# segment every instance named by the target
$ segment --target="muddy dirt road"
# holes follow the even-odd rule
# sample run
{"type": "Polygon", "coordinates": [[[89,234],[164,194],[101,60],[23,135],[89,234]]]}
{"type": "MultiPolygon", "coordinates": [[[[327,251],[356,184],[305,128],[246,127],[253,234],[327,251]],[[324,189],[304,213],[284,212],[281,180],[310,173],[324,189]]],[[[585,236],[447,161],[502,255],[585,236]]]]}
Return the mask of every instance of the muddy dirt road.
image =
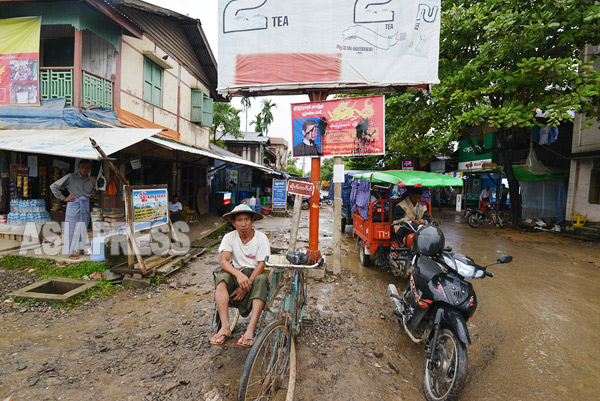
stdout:
{"type": "MultiPolygon", "coordinates": [[[[42,305],[26,306],[2,303],[0,316],[0,399],[12,395],[15,400],[235,400],[241,369],[248,351],[234,346],[244,326],[237,328],[233,338],[223,347],[208,347],[212,309],[212,270],[218,261],[215,251],[204,255],[172,278],[178,289],[165,284],[142,290],[122,290],[111,298],[95,299],[72,310],[54,309],[42,305]]],[[[483,263],[491,263],[499,254],[513,254],[512,264],[492,267],[496,278],[473,281],[480,306],[468,325],[473,343],[469,348],[468,376],[461,400],[553,400],[596,399],[600,389],[600,325],[599,306],[600,252],[598,245],[563,239],[544,233],[526,234],[492,228],[471,229],[451,213],[441,218],[447,244],[483,263]]],[[[339,279],[327,278],[309,285],[308,309],[315,323],[299,340],[296,400],[423,400],[421,391],[423,350],[400,332],[384,292],[389,281],[401,286],[406,283],[379,269],[360,267],[349,230],[343,244],[343,276],[339,279]]],[[[282,246],[287,240],[289,219],[265,218],[256,227],[270,233],[274,246],[282,246]]],[[[323,253],[331,258],[331,208],[322,210],[321,227],[323,253]]],[[[14,286],[14,273],[0,272],[0,289],[14,286]]],[[[300,230],[298,246],[307,246],[308,229],[300,230]]],[[[305,215],[301,227],[308,227],[305,215]]]]}

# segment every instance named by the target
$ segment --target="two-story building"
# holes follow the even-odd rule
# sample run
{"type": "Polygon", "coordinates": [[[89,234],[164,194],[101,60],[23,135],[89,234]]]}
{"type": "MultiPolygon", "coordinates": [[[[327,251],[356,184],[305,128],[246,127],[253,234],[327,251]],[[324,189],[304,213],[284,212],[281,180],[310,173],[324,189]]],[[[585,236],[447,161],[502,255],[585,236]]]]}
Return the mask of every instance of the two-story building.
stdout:
{"type": "MultiPolygon", "coordinates": [[[[207,211],[208,170],[216,159],[246,165],[254,164],[240,158],[233,160],[210,150],[210,127],[212,123],[213,100],[224,100],[216,93],[217,79],[217,64],[199,20],[137,0],[28,1],[0,0],[0,19],[36,16],[42,17],[39,44],[39,105],[22,106],[15,95],[9,104],[0,106],[0,167],[3,188],[14,188],[18,182],[17,165],[29,169],[27,197],[53,200],[46,187],[59,176],[75,168],[75,158],[61,144],[67,137],[70,143],[80,141],[87,151],[80,149],[82,157],[99,158],[94,152],[90,153],[88,136],[96,136],[100,145],[104,143],[122,172],[131,184],[167,184],[171,193],[177,193],[189,207],[207,211]],[[25,136],[24,128],[28,129],[28,135],[47,145],[42,153],[37,146],[13,146],[14,138],[25,136]],[[59,138],[55,130],[69,128],[59,138]],[[37,172],[27,163],[35,161],[37,172]],[[86,128],[93,129],[92,133],[82,132],[86,128]]],[[[120,196],[102,193],[95,206],[119,208],[122,204],[120,196]]],[[[3,191],[0,212],[8,210],[8,199],[4,194],[23,198],[23,191],[3,191]]],[[[97,173],[100,163],[109,181],[112,174],[106,162],[94,162],[93,174],[97,173]]]]}
{"type": "MultiPolygon", "coordinates": [[[[580,114],[576,114],[575,119],[572,146],[572,158],[571,162],[566,215],[569,220],[575,214],[587,215],[587,220],[591,222],[600,222],[600,124],[596,121],[590,121],[580,114]]],[[[586,46],[586,61],[600,52],[600,46],[586,46]]],[[[600,60],[594,61],[594,68],[600,69],[600,60]]]]}

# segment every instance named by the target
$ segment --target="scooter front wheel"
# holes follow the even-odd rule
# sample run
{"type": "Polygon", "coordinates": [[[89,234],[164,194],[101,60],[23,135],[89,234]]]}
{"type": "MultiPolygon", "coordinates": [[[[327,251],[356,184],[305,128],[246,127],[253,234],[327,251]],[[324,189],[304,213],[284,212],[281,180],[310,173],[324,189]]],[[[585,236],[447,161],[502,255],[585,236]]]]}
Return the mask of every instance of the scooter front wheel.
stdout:
{"type": "Polygon", "coordinates": [[[453,331],[445,328],[439,331],[436,343],[436,349],[432,351],[432,361],[430,367],[429,362],[426,358],[423,370],[423,388],[425,396],[428,401],[449,401],[458,400],[459,396],[464,384],[467,366],[467,353],[465,345],[453,331]]]}

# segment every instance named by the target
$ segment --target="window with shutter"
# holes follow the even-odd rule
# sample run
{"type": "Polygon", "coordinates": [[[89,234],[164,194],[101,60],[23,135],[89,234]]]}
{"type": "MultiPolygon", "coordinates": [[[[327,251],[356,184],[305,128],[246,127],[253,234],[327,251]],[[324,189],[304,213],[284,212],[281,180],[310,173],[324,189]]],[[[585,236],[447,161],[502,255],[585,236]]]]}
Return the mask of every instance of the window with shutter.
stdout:
{"type": "Polygon", "coordinates": [[[144,80],[143,97],[144,101],[154,104],[155,106],[162,107],[162,91],[163,69],[146,57],[144,60],[144,80]]]}
{"type": "Polygon", "coordinates": [[[205,126],[212,126],[213,124],[213,99],[209,98],[210,97],[205,97],[203,100],[203,106],[202,115],[203,113],[202,121],[202,125],[205,126]]]}
{"type": "Polygon", "coordinates": [[[204,94],[202,90],[192,90],[191,111],[191,116],[190,121],[196,123],[202,123],[203,119],[203,114],[204,94]]]}

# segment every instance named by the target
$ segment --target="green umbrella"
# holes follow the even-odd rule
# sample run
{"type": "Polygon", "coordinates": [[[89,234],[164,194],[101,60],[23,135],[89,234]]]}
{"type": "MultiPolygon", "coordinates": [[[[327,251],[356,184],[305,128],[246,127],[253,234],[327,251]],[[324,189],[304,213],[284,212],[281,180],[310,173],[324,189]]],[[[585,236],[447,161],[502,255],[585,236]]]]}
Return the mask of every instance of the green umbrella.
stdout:
{"type": "Polygon", "coordinates": [[[432,187],[457,186],[463,187],[463,181],[462,179],[440,174],[421,171],[399,170],[392,170],[390,171],[382,171],[370,173],[364,173],[353,176],[356,179],[360,179],[369,181],[373,183],[386,183],[403,186],[432,187]]]}

